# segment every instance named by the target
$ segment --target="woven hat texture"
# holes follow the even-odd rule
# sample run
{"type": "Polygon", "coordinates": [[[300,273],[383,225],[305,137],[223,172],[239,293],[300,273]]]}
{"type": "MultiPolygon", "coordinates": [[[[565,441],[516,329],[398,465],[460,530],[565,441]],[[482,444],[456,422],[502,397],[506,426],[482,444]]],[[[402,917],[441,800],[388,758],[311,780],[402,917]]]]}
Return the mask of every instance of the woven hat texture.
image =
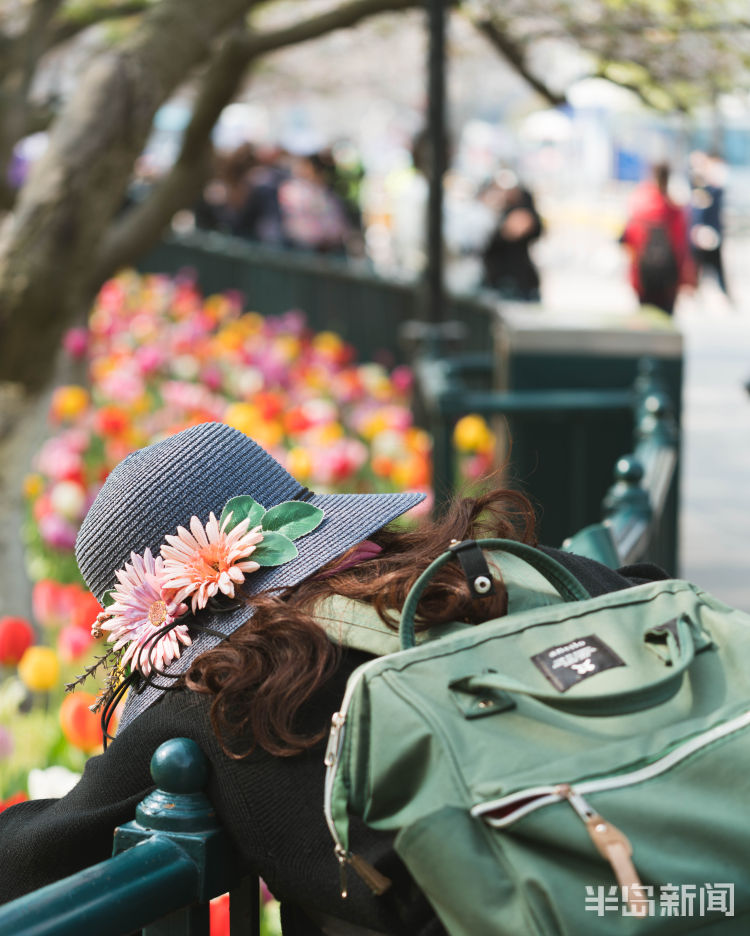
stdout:
{"type": "MultiPolygon", "coordinates": [[[[247,577],[244,594],[289,587],[302,581],[327,563],[425,499],[419,492],[375,494],[311,494],[264,449],[241,432],[221,423],[203,423],[128,455],[110,474],[82,523],[76,542],[76,556],[81,573],[98,601],[117,583],[115,572],[130,561],[131,551],[141,556],[147,547],[157,556],[167,534],[175,534],[178,526],[188,527],[193,514],[205,523],[212,511],[218,518],[228,499],[240,495],[250,495],[267,509],[286,500],[302,499],[324,510],[324,519],[314,531],[295,542],[300,555],[284,565],[259,570],[247,577]]],[[[198,622],[228,636],[250,616],[247,606],[224,612],[198,611],[198,622]]],[[[120,730],[160,697],[168,683],[149,685],[139,693],[131,691],[120,724],[120,730]]],[[[193,642],[165,671],[170,674],[183,673],[196,657],[219,642],[221,638],[194,631],[193,642]]],[[[190,614],[180,620],[190,626],[190,614]]]]}

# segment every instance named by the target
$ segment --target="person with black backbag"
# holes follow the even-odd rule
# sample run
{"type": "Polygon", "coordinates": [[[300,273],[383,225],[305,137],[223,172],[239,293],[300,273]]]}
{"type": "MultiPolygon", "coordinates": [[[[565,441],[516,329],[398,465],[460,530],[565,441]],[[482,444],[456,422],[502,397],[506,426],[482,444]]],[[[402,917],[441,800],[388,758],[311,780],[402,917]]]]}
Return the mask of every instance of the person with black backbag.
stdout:
{"type": "Polygon", "coordinates": [[[630,251],[630,280],[641,305],[653,305],[672,315],[678,291],[682,285],[695,285],[695,271],[689,246],[687,221],[683,210],[671,200],[668,194],[669,167],[661,162],[652,168],[652,178],[644,182],[634,190],[628,220],[620,240],[630,251]]]}

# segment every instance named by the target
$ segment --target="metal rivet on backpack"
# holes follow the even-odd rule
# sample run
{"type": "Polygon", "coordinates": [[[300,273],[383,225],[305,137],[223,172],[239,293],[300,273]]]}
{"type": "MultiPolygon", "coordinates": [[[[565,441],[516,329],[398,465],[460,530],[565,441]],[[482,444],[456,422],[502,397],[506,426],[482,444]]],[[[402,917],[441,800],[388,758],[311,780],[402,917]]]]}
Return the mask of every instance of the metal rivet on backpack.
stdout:
{"type": "Polygon", "coordinates": [[[474,581],[474,587],[477,592],[481,594],[486,594],[490,590],[491,586],[491,582],[489,578],[485,576],[478,576],[474,581]]]}

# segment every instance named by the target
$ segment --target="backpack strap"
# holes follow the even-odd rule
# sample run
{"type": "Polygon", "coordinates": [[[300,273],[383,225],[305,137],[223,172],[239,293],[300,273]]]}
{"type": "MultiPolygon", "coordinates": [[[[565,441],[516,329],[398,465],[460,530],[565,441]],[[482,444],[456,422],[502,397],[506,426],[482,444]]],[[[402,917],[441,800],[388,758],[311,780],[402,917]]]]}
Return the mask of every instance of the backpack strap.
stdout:
{"type": "MultiPolygon", "coordinates": [[[[565,601],[586,600],[591,597],[586,589],[571,572],[550,556],[526,544],[511,540],[494,538],[477,541],[482,549],[494,549],[512,554],[526,562],[544,576],[557,590],[565,601]]],[[[425,588],[438,569],[447,562],[454,558],[455,553],[449,549],[433,561],[417,580],[408,595],[402,612],[400,627],[400,644],[402,649],[409,649],[415,645],[414,626],[414,619],[419,601],[425,588]]]]}

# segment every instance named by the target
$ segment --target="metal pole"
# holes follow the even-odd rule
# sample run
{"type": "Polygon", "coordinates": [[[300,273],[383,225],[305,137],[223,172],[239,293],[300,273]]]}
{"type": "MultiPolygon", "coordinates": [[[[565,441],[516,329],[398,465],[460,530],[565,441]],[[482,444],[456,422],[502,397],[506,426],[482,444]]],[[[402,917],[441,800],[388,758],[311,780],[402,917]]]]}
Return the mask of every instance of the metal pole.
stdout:
{"type": "Polygon", "coordinates": [[[446,0],[427,0],[429,31],[428,96],[429,188],[427,227],[427,263],[425,273],[426,320],[435,326],[444,320],[443,252],[442,222],[443,218],[443,178],[446,168],[445,85],[445,56],[446,0]]]}

